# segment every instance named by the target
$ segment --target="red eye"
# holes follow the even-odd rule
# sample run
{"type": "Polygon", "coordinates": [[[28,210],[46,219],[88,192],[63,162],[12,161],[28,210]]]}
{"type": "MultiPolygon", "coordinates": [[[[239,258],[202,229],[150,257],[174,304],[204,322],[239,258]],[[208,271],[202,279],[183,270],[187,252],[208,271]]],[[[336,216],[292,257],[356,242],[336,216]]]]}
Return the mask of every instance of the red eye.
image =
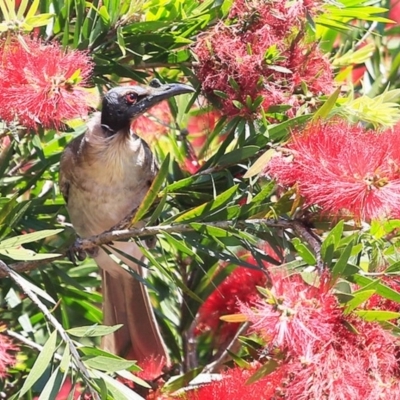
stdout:
{"type": "Polygon", "coordinates": [[[138,97],[136,93],[128,93],[125,97],[128,104],[132,104],[136,103],[137,100],[137,96],[138,97]]]}

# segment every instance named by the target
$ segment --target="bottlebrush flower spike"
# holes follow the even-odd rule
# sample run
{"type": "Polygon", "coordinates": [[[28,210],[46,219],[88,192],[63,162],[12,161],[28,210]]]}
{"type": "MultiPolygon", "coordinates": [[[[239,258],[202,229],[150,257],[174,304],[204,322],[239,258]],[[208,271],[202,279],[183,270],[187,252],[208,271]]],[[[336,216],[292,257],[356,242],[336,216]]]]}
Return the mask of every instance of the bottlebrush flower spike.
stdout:
{"type": "Polygon", "coordinates": [[[16,361],[14,353],[18,350],[11,340],[5,334],[0,334],[0,378],[6,377],[8,372],[8,368],[14,365],[16,361]]]}
{"type": "Polygon", "coordinates": [[[396,217],[400,210],[400,152],[399,147],[400,141],[399,128],[379,133],[365,129],[360,125],[354,125],[342,120],[337,119],[323,123],[319,122],[306,126],[302,132],[293,132],[291,141],[287,146],[289,157],[281,155],[272,158],[266,167],[265,173],[278,181],[281,185],[290,186],[296,184],[300,195],[304,198],[306,206],[317,205],[321,207],[324,212],[337,215],[346,214],[361,220],[368,221],[385,217],[396,217]]]}
{"type": "Polygon", "coordinates": [[[164,135],[169,131],[173,121],[173,118],[167,101],[163,101],[153,107],[145,114],[135,119],[132,123],[132,129],[139,137],[143,138],[146,142],[151,143],[156,142],[160,137],[160,136],[164,135]],[[149,132],[151,132],[151,137],[149,137],[149,132]]]}
{"type": "Polygon", "coordinates": [[[299,276],[285,277],[276,274],[271,292],[272,296],[270,299],[260,298],[251,306],[243,303],[240,307],[240,311],[245,314],[248,320],[253,323],[252,330],[259,333],[271,346],[288,352],[291,356],[308,358],[315,351],[320,349],[332,340],[335,324],[339,323],[342,313],[335,296],[324,288],[318,288],[307,285],[299,276]]]}
{"type": "Polygon", "coordinates": [[[247,386],[246,381],[256,372],[257,368],[243,369],[236,367],[224,372],[221,380],[216,380],[209,384],[203,386],[196,390],[189,391],[183,395],[183,400],[214,400],[218,399],[241,400],[272,400],[283,378],[284,369],[279,369],[265,377],[247,386]]]}
{"type": "Polygon", "coordinates": [[[392,399],[400,397],[386,397],[390,393],[396,396],[400,395],[398,381],[399,371],[397,338],[389,332],[384,330],[378,323],[368,322],[353,314],[345,315],[331,288],[325,283],[330,281],[323,276],[319,287],[306,285],[299,275],[288,276],[274,275],[270,298],[259,300],[251,306],[242,304],[241,310],[253,324],[252,330],[266,340],[266,349],[262,352],[273,357],[279,348],[278,367],[272,374],[282,373],[282,381],[276,385],[280,392],[275,393],[276,398],[303,400],[320,399],[336,400],[345,399],[392,399]]]}
{"type": "MultiPolygon", "coordinates": [[[[260,286],[264,287],[268,281],[264,271],[245,267],[237,267],[230,275],[226,277],[222,283],[216,288],[200,307],[198,311],[198,322],[195,334],[199,335],[204,332],[211,332],[213,336],[215,343],[219,345],[231,339],[236,333],[239,327],[238,324],[225,322],[220,321],[221,316],[234,314],[239,312],[240,307],[238,302],[248,304],[256,300],[259,296],[256,286],[260,286]]],[[[257,263],[253,256],[247,256],[246,261],[257,266],[257,263]]]]}
{"type": "Polygon", "coordinates": [[[255,118],[262,108],[266,112],[271,106],[282,105],[292,105],[291,115],[300,105],[297,94],[301,92],[304,84],[312,95],[329,94],[333,89],[333,77],[329,63],[318,47],[306,40],[305,31],[307,16],[315,14],[323,2],[316,1],[285,1],[235,0],[228,17],[230,24],[219,23],[207,34],[199,37],[193,50],[198,60],[195,69],[204,93],[213,99],[218,92],[223,114],[230,116],[239,115],[250,119],[255,118]]]}
{"type": "Polygon", "coordinates": [[[39,124],[45,128],[60,128],[66,120],[86,116],[88,112],[88,103],[90,96],[85,88],[88,82],[93,66],[87,53],[78,50],[64,51],[57,42],[44,43],[39,39],[31,38],[26,36],[21,40],[12,40],[11,44],[4,41],[0,44],[0,52],[3,61],[0,67],[0,117],[7,122],[12,122],[17,119],[20,124],[28,128],[38,129],[39,124]]]}

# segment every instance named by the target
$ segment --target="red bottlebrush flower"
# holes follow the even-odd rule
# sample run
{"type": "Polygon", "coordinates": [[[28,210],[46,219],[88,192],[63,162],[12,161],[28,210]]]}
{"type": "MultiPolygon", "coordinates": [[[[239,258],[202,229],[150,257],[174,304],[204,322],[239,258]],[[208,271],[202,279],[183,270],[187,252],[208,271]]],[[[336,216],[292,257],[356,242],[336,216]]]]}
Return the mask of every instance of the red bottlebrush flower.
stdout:
{"type": "Polygon", "coordinates": [[[274,349],[279,348],[279,366],[275,373],[279,370],[284,371],[280,385],[280,394],[282,398],[301,400],[320,399],[338,400],[343,399],[391,399],[395,397],[384,397],[385,393],[399,392],[398,378],[399,374],[397,338],[376,323],[368,322],[354,315],[345,315],[329,286],[326,277],[322,277],[322,284],[318,287],[310,286],[303,282],[298,275],[283,277],[278,275],[273,278],[271,297],[263,301],[259,300],[252,306],[242,305],[241,310],[253,324],[253,330],[264,338],[271,355],[276,353],[274,349]]]}
{"type": "Polygon", "coordinates": [[[157,357],[151,356],[141,363],[137,365],[143,370],[135,373],[139,377],[146,380],[153,380],[159,377],[163,374],[163,369],[166,365],[165,359],[161,357],[157,357]]]}
{"type": "MultiPolygon", "coordinates": [[[[206,332],[212,332],[214,341],[219,345],[232,338],[236,333],[238,328],[238,324],[222,322],[219,317],[226,315],[234,314],[240,311],[240,304],[250,304],[260,296],[256,286],[264,287],[267,282],[267,276],[266,271],[244,267],[237,267],[210,295],[201,306],[198,311],[196,333],[197,335],[206,332]]],[[[270,248],[268,244],[261,245],[263,251],[278,262],[279,256],[270,248]]],[[[245,261],[255,266],[259,265],[252,255],[246,254],[245,261]]],[[[269,264],[264,261],[264,268],[268,268],[269,264]]],[[[222,269],[225,266],[221,265],[222,269]]]]}
{"type": "Polygon", "coordinates": [[[11,122],[17,119],[24,127],[37,129],[40,124],[46,128],[59,128],[63,126],[63,122],[70,119],[87,116],[88,110],[87,103],[91,96],[84,87],[87,83],[92,70],[92,63],[87,53],[76,50],[65,52],[58,43],[44,43],[39,39],[23,37],[24,44],[14,39],[11,43],[2,42],[0,51],[3,61],[0,67],[0,117],[7,122],[11,122]]]}
{"type": "Polygon", "coordinates": [[[328,61],[317,47],[305,39],[305,27],[307,14],[313,14],[322,3],[317,1],[298,2],[282,1],[237,0],[233,3],[229,16],[232,23],[227,25],[220,22],[208,34],[199,37],[193,50],[198,60],[195,70],[205,94],[215,99],[215,91],[226,93],[219,99],[223,114],[230,116],[239,115],[248,118],[254,118],[262,107],[266,112],[272,106],[287,104],[297,106],[296,93],[301,90],[303,82],[313,95],[329,94],[333,88],[333,77],[328,61]]]}
{"type": "Polygon", "coordinates": [[[199,112],[195,115],[190,116],[189,119],[187,129],[189,133],[189,140],[192,145],[195,149],[199,149],[203,146],[206,141],[208,135],[214,128],[221,114],[218,111],[214,110],[203,113],[199,110],[199,112]]]}
{"type": "Polygon", "coordinates": [[[345,213],[359,219],[368,221],[388,216],[397,216],[400,210],[400,152],[396,145],[400,139],[399,131],[386,131],[379,134],[365,129],[359,125],[353,125],[338,119],[324,123],[314,123],[305,127],[302,133],[296,132],[292,134],[292,139],[287,147],[290,157],[277,156],[272,158],[266,168],[265,172],[281,184],[287,186],[297,184],[299,194],[304,198],[306,206],[318,205],[327,213],[340,214],[345,213]]]}
{"type": "MultiPolygon", "coordinates": [[[[243,267],[237,267],[211,294],[200,307],[198,311],[198,322],[196,332],[198,334],[205,332],[212,332],[216,344],[221,344],[232,338],[236,333],[238,328],[238,324],[223,322],[220,319],[221,316],[239,313],[239,301],[246,304],[250,303],[258,298],[257,286],[265,286],[267,280],[265,271],[243,267]]],[[[251,255],[246,261],[255,265],[258,265],[251,255]]]]}
{"type": "Polygon", "coordinates": [[[340,320],[342,313],[335,296],[329,291],[307,285],[298,275],[287,278],[275,275],[270,300],[259,299],[251,306],[243,303],[240,307],[241,312],[245,314],[248,320],[253,323],[252,330],[257,332],[272,346],[286,351],[292,356],[309,358],[316,349],[320,349],[331,340],[334,334],[334,326],[340,320]]]}
{"type": "Polygon", "coordinates": [[[169,106],[167,101],[164,101],[152,107],[150,111],[136,119],[132,123],[132,128],[135,133],[144,140],[149,143],[156,141],[160,136],[164,135],[168,132],[171,125],[173,119],[170,110],[169,106]],[[151,133],[151,136],[148,134],[151,133]]]}
{"type": "MultiPolygon", "coordinates": [[[[383,310],[387,311],[400,312],[400,303],[383,297],[376,293],[375,292],[366,302],[364,308],[368,310],[383,310]]],[[[382,277],[382,283],[394,290],[400,293],[400,284],[399,280],[395,277],[391,278],[387,277],[382,277]]]]}
{"type": "Polygon", "coordinates": [[[219,399],[242,400],[268,400],[272,399],[283,379],[284,369],[278,369],[267,376],[247,386],[246,382],[250,376],[255,373],[256,369],[241,369],[237,367],[224,372],[221,380],[216,380],[203,386],[196,390],[186,392],[183,396],[183,400],[212,400],[219,399]]]}
{"type": "Polygon", "coordinates": [[[4,334],[0,334],[0,378],[5,378],[8,373],[8,368],[14,365],[16,361],[14,352],[18,350],[18,349],[13,343],[9,337],[4,334]]]}
{"type": "Polygon", "coordinates": [[[342,318],[355,328],[356,332],[352,332],[341,323],[335,324],[335,340],[325,346],[322,351],[316,352],[311,358],[289,365],[288,372],[292,378],[286,389],[287,398],[303,400],[324,398],[332,400],[349,399],[391,399],[395,397],[381,397],[386,390],[394,385],[398,387],[397,379],[398,373],[398,361],[396,355],[395,337],[377,324],[364,321],[357,317],[350,316],[342,318]],[[371,396],[371,392],[375,392],[375,396],[371,396]]]}

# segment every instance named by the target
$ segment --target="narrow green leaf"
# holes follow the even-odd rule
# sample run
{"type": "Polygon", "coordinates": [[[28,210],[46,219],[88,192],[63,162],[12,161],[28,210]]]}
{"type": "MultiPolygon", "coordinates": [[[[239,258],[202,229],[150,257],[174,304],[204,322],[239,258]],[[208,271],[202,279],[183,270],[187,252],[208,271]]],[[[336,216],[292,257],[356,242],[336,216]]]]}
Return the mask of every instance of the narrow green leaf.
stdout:
{"type": "Polygon", "coordinates": [[[303,244],[299,238],[293,238],[292,242],[296,250],[304,261],[309,265],[314,266],[316,265],[316,260],[314,255],[307,246],[303,244]]]}
{"type": "Polygon", "coordinates": [[[252,375],[249,377],[245,384],[249,385],[270,374],[275,371],[278,367],[279,366],[278,362],[273,359],[272,359],[267,362],[261,367],[252,375]]]}
{"type": "Polygon", "coordinates": [[[400,272],[400,261],[397,261],[386,269],[385,272],[387,274],[396,274],[400,272]]]}
{"type": "Polygon", "coordinates": [[[351,255],[353,246],[353,241],[352,241],[347,244],[347,245],[332,269],[332,279],[334,280],[342,274],[346,267],[349,259],[351,255]]]}
{"type": "Polygon", "coordinates": [[[65,374],[67,373],[71,362],[71,356],[68,343],[66,343],[64,351],[61,362],[60,363],[60,371],[65,374]]]}
{"type": "Polygon", "coordinates": [[[56,229],[52,230],[44,230],[13,237],[8,239],[6,239],[0,242],[0,249],[13,248],[21,245],[25,243],[29,243],[40,240],[47,237],[55,235],[63,231],[63,229],[56,229]]]}
{"type": "Polygon", "coordinates": [[[55,399],[60,390],[64,380],[63,375],[60,370],[60,367],[57,367],[50,377],[42,391],[40,395],[38,400],[44,400],[55,399]]]}
{"type": "Polygon", "coordinates": [[[356,274],[348,278],[348,279],[357,284],[363,287],[373,284],[375,285],[375,282],[378,282],[375,287],[376,293],[390,300],[400,303],[400,293],[383,284],[383,283],[378,280],[374,280],[368,277],[356,274]]]}
{"type": "Polygon", "coordinates": [[[122,327],[123,325],[122,324],[114,325],[115,326],[97,325],[98,324],[91,326],[85,326],[74,328],[67,330],[67,333],[73,336],[78,337],[98,337],[107,335],[112,333],[116,331],[122,327]]]}
{"type": "Polygon", "coordinates": [[[339,244],[343,231],[344,222],[339,220],[339,223],[330,231],[328,235],[325,239],[321,246],[321,253],[322,257],[326,263],[330,266],[331,265],[334,251],[336,250],[339,244]]]}
{"type": "Polygon", "coordinates": [[[31,250],[26,249],[22,248],[14,248],[0,249],[0,254],[1,254],[14,260],[24,261],[42,260],[59,256],[61,254],[53,253],[37,253],[31,250]]]}
{"type": "Polygon", "coordinates": [[[358,310],[353,312],[358,315],[360,317],[369,322],[378,321],[388,321],[394,319],[399,319],[400,317],[400,313],[398,312],[387,311],[375,310],[358,310]]]}
{"type": "Polygon", "coordinates": [[[167,381],[163,387],[163,391],[164,390],[168,393],[174,392],[180,389],[188,386],[189,382],[191,382],[194,378],[200,374],[203,369],[203,367],[198,367],[193,369],[182,375],[177,376],[172,378],[168,381],[167,381]]]}
{"type": "Polygon", "coordinates": [[[29,281],[21,275],[19,275],[19,280],[23,282],[24,286],[28,288],[39,296],[53,304],[56,304],[56,301],[46,292],[40,288],[29,281]]]}
{"type": "Polygon", "coordinates": [[[168,153],[162,164],[159,171],[140,206],[136,213],[135,217],[133,219],[132,223],[135,223],[141,220],[154,202],[158,198],[161,188],[166,180],[166,175],[167,177],[169,166],[170,160],[170,156],[168,153]]]}
{"type": "Polygon", "coordinates": [[[251,364],[245,360],[241,357],[232,352],[228,349],[227,350],[227,351],[230,356],[233,360],[240,368],[244,368],[247,369],[251,368],[251,364]]]}
{"type": "Polygon", "coordinates": [[[218,238],[218,237],[222,238],[229,237],[233,236],[233,234],[224,229],[216,227],[204,225],[204,224],[194,222],[189,225],[194,228],[193,229],[202,234],[206,234],[213,237],[218,238]]]}
{"type": "Polygon", "coordinates": [[[184,254],[194,257],[197,261],[201,263],[202,261],[200,257],[191,249],[187,246],[182,238],[180,238],[180,240],[177,239],[172,235],[166,232],[163,232],[163,235],[168,242],[169,243],[177,250],[183,253],[184,254]]]}
{"type": "Polygon", "coordinates": [[[93,368],[97,370],[109,372],[115,372],[121,370],[129,369],[136,366],[136,371],[140,370],[134,361],[121,360],[108,357],[100,356],[95,356],[90,358],[84,357],[83,360],[84,364],[89,368],[93,368]]]}
{"type": "Polygon", "coordinates": [[[232,199],[238,188],[238,185],[235,185],[218,196],[212,201],[206,203],[188,211],[182,214],[175,219],[175,222],[180,222],[187,221],[192,219],[196,219],[199,217],[203,217],[207,216],[210,212],[219,208],[227,203],[232,199]]]}
{"type": "Polygon", "coordinates": [[[376,291],[374,290],[363,290],[365,291],[355,293],[354,292],[351,300],[350,300],[346,303],[346,307],[344,311],[345,315],[350,313],[354,310],[360,305],[369,299],[376,291]]]}
{"type": "Polygon", "coordinates": [[[20,398],[23,398],[23,396],[37,381],[41,377],[48,367],[54,354],[56,348],[57,332],[53,331],[43,348],[39,355],[27,377],[19,393],[20,398]]]}
{"type": "Polygon", "coordinates": [[[248,170],[242,178],[247,179],[259,174],[263,171],[268,163],[271,159],[273,157],[279,153],[275,150],[276,149],[270,148],[258,158],[248,170]]]}
{"type": "Polygon", "coordinates": [[[335,91],[318,110],[314,115],[311,121],[315,121],[319,119],[323,119],[327,118],[329,114],[335,105],[341,91],[341,87],[338,87],[335,91]]]}
{"type": "Polygon", "coordinates": [[[34,0],[29,8],[29,10],[26,15],[26,18],[30,18],[34,16],[36,13],[38,9],[40,2],[40,0],[34,0]]]}
{"type": "Polygon", "coordinates": [[[94,375],[98,378],[103,379],[106,384],[108,390],[112,395],[114,400],[145,400],[145,399],[130,389],[122,383],[116,380],[104,373],[99,371],[93,371],[94,375]]]}
{"type": "Polygon", "coordinates": [[[246,146],[232,151],[221,156],[219,160],[218,161],[218,166],[220,167],[233,164],[237,164],[239,162],[243,160],[245,160],[257,153],[260,147],[256,146],[246,146]]]}

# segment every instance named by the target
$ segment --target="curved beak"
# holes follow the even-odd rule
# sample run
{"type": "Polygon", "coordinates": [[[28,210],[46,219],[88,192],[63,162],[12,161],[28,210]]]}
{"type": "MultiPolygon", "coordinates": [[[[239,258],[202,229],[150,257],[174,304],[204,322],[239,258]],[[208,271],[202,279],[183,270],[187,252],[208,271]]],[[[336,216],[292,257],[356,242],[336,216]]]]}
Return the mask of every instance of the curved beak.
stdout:
{"type": "Polygon", "coordinates": [[[148,87],[148,92],[144,99],[141,102],[137,103],[137,107],[140,108],[139,112],[143,112],[158,103],[164,100],[177,95],[191,93],[195,92],[195,89],[191,86],[185,84],[177,83],[162,84],[157,80],[153,80],[148,87]]]}

